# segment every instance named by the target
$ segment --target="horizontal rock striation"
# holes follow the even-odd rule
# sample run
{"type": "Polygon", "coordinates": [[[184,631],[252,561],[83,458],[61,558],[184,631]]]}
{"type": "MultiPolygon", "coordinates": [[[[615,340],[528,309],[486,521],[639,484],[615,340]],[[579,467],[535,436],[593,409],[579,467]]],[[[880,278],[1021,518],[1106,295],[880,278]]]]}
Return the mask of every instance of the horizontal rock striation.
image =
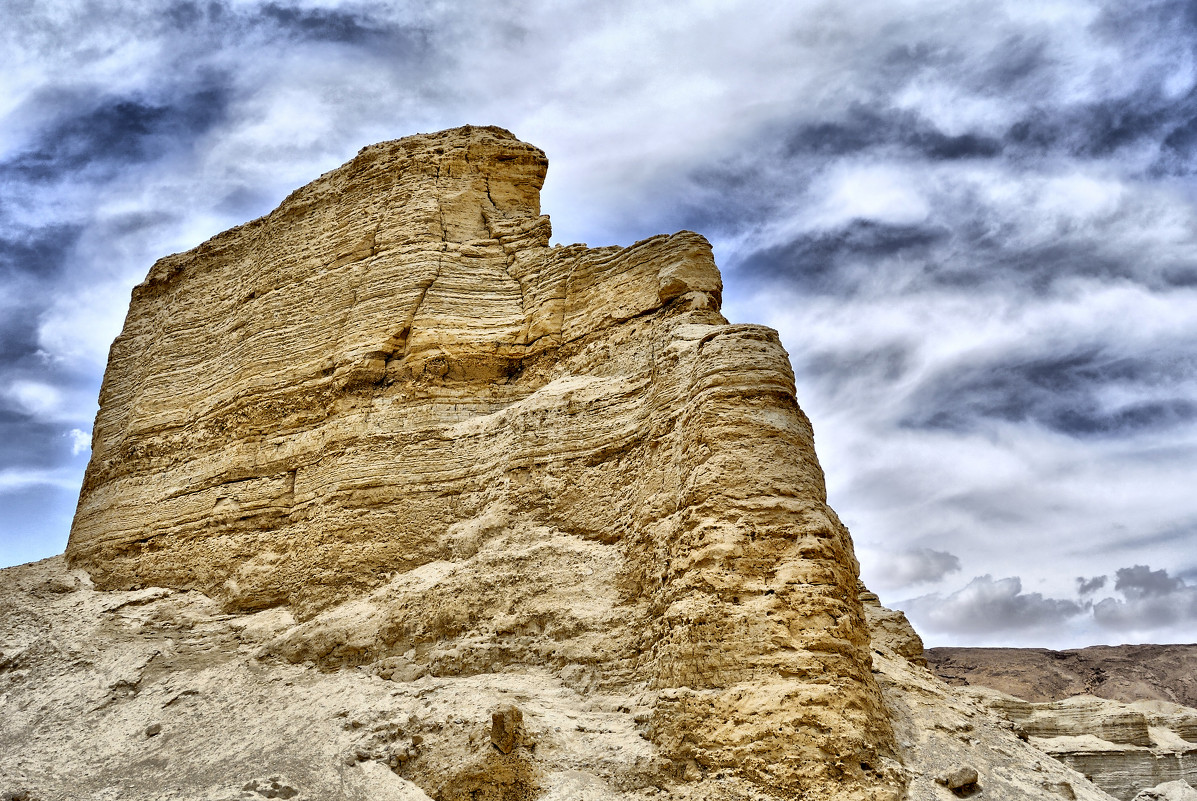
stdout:
{"type": "MultiPolygon", "coordinates": [[[[654,237],[627,248],[550,247],[550,223],[538,210],[546,156],[500,129],[468,127],[376,145],[287,198],[275,212],[157,263],[134,292],[126,325],[110,351],[88,468],[66,556],[105,590],[156,586],[204,592],[234,614],[286,605],[300,619],[259,654],[333,668],[371,664],[395,677],[457,677],[544,669],[579,692],[641,694],[643,735],[654,748],[627,783],[696,782],[708,798],[897,798],[902,776],[891,768],[892,736],[873,676],[851,540],[827,502],[809,422],[796,403],[792,371],[774,330],[728,323],[719,312],[721,281],[705,239],[690,232],[654,237]]],[[[427,788],[452,771],[433,755],[405,760],[394,770],[427,788]]],[[[472,784],[433,792],[446,799],[485,791],[472,784]]],[[[539,768],[503,766],[514,777],[539,768]]]]}
{"type": "Polygon", "coordinates": [[[1044,751],[1085,776],[1111,795],[1123,801],[1129,801],[1140,791],[1164,782],[1183,781],[1197,784],[1197,709],[1162,701],[1139,701],[1129,704],[1082,694],[1060,701],[1033,703],[981,688],[971,688],[967,691],[1013,725],[1015,731],[1044,751]]]}

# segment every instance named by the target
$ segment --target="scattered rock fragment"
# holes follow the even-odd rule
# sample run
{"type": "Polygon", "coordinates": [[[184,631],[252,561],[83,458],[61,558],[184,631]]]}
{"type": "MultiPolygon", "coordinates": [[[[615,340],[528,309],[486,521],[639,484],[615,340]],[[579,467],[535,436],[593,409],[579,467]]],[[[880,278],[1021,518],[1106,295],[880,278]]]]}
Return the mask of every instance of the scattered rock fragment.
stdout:
{"type": "Polygon", "coordinates": [[[145,728],[144,733],[147,738],[151,738],[158,735],[162,732],[162,725],[159,723],[154,723],[149,725],[145,728]]]}
{"type": "Polygon", "coordinates": [[[1045,782],[1044,788],[1055,793],[1067,801],[1076,801],[1076,794],[1070,782],[1062,781],[1057,782],[1045,782]]]}
{"type": "Polygon", "coordinates": [[[971,766],[961,765],[940,774],[936,777],[937,783],[945,786],[959,797],[967,797],[979,791],[979,776],[977,770],[971,766]]]}
{"type": "Polygon", "coordinates": [[[1134,797],[1133,801],[1197,801],[1197,790],[1183,780],[1176,780],[1159,784],[1154,787],[1142,790],[1134,797]]]}
{"type": "Polygon", "coordinates": [[[521,742],[523,731],[523,719],[522,712],[514,705],[507,704],[499,707],[492,713],[492,719],[490,737],[492,745],[504,754],[510,754],[521,742]]]}
{"type": "Polygon", "coordinates": [[[241,788],[243,792],[251,792],[266,798],[292,799],[299,795],[299,790],[283,782],[280,777],[276,776],[260,780],[256,779],[246,783],[241,788]]]}

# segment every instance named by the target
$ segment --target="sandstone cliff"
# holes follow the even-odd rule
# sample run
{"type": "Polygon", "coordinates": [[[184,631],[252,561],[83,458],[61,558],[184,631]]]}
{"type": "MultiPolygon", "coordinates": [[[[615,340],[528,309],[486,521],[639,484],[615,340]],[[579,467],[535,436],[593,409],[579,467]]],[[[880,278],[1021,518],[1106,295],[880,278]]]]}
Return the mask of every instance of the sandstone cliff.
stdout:
{"type": "Polygon", "coordinates": [[[1075,696],[1061,701],[1033,703],[981,688],[971,688],[967,693],[1013,724],[1015,731],[1049,754],[1093,780],[1099,787],[1122,801],[1129,801],[1144,789],[1171,782],[1197,783],[1197,709],[1162,701],[1139,701],[1128,704],[1086,695],[1075,696]]]}
{"type": "Polygon", "coordinates": [[[231,613],[285,606],[305,624],[268,646],[273,654],[330,668],[387,661],[406,675],[461,676],[548,668],[576,691],[651,692],[642,728],[670,772],[695,782],[734,777],[748,792],[891,793],[901,782],[885,769],[893,743],[870,667],[850,537],[827,503],[809,423],[797,405],[789,362],[772,329],[728,324],[719,312],[721,281],[705,239],[689,232],[652,238],[627,248],[549,247],[550,225],[537,200],[548,163],[543,153],[500,129],[469,127],[377,145],[288,197],[275,212],[156,264],[134,294],[124,329],[112,347],[93,436],[93,449],[66,556],[103,590],[154,586],[201,591],[231,613]]]}
{"type": "Polygon", "coordinates": [[[719,311],[721,282],[706,241],[688,231],[619,248],[554,247],[537,199],[547,164],[544,154],[500,129],[469,127],[377,145],[288,197],[274,213],[157,263],[135,293],[105,376],[91,457],[66,557],[0,572],[0,754],[0,790],[35,799],[98,798],[607,799],[947,799],[985,793],[989,799],[1109,798],[1080,775],[1034,750],[982,703],[955,695],[921,665],[921,645],[902,616],[861,600],[850,536],[827,503],[809,422],[798,407],[788,358],[771,329],[727,323],[719,311]]]}
{"type": "Polygon", "coordinates": [[[1128,801],[1145,788],[1178,782],[1197,784],[1197,710],[1191,707],[1197,700],[1197,647],[1190,645],[1126,645],[1093,647],[1060,652],[1043,649],[941,648],[927,650],[926,657],[937,674],[991,708],[1041,749],[1084,774],[1115,797],[1128,801]]]}

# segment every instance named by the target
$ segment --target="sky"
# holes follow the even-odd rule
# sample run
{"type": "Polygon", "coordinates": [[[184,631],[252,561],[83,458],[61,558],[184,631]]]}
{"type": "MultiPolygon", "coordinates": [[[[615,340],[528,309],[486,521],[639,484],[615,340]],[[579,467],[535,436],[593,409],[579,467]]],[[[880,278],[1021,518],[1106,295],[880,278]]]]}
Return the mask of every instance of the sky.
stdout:
{"type": "Polygon", "coordinates": [[[812,419],[832,505],[852,531],[864,580],[889,605],[905,610],[928,645],[1078,646],[1128,642],[1197,642],[1197,2],[1045,0],[790,2],[412,2],[289,0],[6,0],[0,7],[0,566],[62,552],[81,481],[108,347],[123,323],[131,290],[157,259],[273,209],[286,195],[375,142],[465,124],[500,125],[546,151],[551,161],[541,207],[553,218],[554,243],[628,244],[654,234],[691,228],[710,239],[724,276],[726,317],[777,327],[794,364],[799,402],[812,419]]]}

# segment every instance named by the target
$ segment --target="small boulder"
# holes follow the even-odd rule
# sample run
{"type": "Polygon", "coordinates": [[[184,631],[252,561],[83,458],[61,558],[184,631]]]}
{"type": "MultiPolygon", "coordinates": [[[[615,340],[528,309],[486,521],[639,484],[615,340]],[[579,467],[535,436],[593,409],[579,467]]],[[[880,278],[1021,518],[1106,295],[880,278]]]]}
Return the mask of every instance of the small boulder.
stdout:
{"type": "Polygon", "coordinates": [[[497,708],[492,714],[492,719],[490,735],[491,742],[502,754],[510,754],[521,742],[523,730],[523,722],[522,713],[517,706],[506,704],[497,708]]]}
{"type": "Polygon", "coordinates": [[[961,765],[941,773],[935,779],[937,783],[945,786],[957,795],[963,797],[973,794],[978,788],[979,775],[976,769],[966,765],[961,765]]]}
{"type": "Polygon", "coordinates": [[[1133,801],[1197,801],[1197,791],[1183,779],[1159,784],[1152,788],[1142,790],[1134,797],[1133,801]]]}
{"type": "Polygon", "coordinates": [[[162,730],[162,725],[159,723],[153,723],[145,728],[144,733],[147,738],[153,737],[159,735],[162,730]]]}

